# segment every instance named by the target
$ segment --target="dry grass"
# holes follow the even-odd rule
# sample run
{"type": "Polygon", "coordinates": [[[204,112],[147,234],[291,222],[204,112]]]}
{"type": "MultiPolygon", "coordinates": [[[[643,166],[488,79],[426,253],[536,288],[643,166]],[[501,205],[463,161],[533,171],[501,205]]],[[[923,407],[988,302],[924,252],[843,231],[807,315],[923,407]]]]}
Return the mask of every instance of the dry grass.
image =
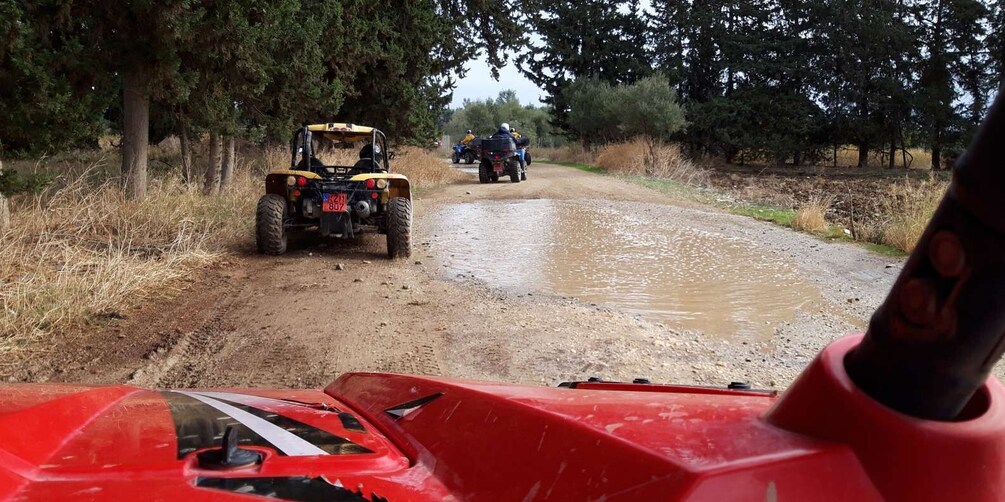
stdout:
{"type": "Polygon", "coordinates": [[[555,148],[532,148],[532,152],[533,158],[545,161],[582,164],[587,165],[594,165],[596,156],[593,152],[587,151],[579,145],[568,145],[570,146],[555,148]]]}
{"type": "Polygon", "coordinates": [[[920,238],[948,187],[948,182],[932,178],[920,181],[905,180],[892,185],[883,203],[883,210],[886,220],[882,226],[881,239],[883,244],[908,252],[912,251],[920,238]]]}
{"type": "Polygon", "coordinates": [[[465,175],[426,149],[415,147],[405,147],[396,151],[397,156],[391,162],[392,172],[397,172],[406,175],[413,186],[427,186],[457,182],[465,179],[465,175]]]}
{"type": "Polygon", "coordinates": [[[607,145],[600,150],[596,158],[596,165],[611,172],[629,175],[672,180],[691,185],[703,186],[708,184],[709,176],[707,171],[697,166],[685,157],[677,144],[657,144],[650,153],[649,145],[643,140],[637,139],[629,142],[607,145]]]}
{"type": "Polygon", "coordinates": [[[651,155],[648,143],[641,138],[630,141],[606,145],[594,151],[587,151],[577,145],[572,145],[561,148],[541,148],[533,150],[535,157],[546,161],[574,163],[598,167],[612,173],[634,176],[672,180],[686,184],[702,186],[707,185],[709,180],[708,172],[690,161],[676,144],[657,144],[651,155]]]}
{"type": "MultiPolygon", "coordinates": [[[[929,169],[931,166],[931,152],[927,150],[919,148],[909,148],[907,159],[911,169],[929,169]]],[[[838,166],[858,166],[858,148],[851,146],[846,146],[838,149],[836,162],[838,166]]],[[[885,152],[875,151],[871,151],[869,157],[867,167],[880,168],[884,168],[888,167],[888,158],[885,152]]],[[[903,168],[903,155],[898,151],[895,161],[896,167],[903,168]]],[[[824,162],[824,164],[829,164],[829,162],[824,162]]]]}
{"type": "Polygon", "coordinates": [[[812,233],[821,234],[825,233],[830,228],[826,218],[827,211],[832,202],[832,198],[826,197],[813,196],[810,201],[800,207],[797,211],[791,225],[794,229],[812,233]]]}
{"type": "Polygon", "coordinates": [[[87,176],[65,176],[43,193],[14,201],[10,225],[0,236],[0,343],[0,354],[45,336],[72,333],[97,317],[110,316],[154,294],[172,282],[209,263],[234,246],[249,242],[255,201],[260,190],[260,181],[242,168],[230,190],[218,197],[203,197],[196,188],[183,186],[177,179],[156,180],[144,201],[126,201],[112,180],[94,185],[87,176]]]}

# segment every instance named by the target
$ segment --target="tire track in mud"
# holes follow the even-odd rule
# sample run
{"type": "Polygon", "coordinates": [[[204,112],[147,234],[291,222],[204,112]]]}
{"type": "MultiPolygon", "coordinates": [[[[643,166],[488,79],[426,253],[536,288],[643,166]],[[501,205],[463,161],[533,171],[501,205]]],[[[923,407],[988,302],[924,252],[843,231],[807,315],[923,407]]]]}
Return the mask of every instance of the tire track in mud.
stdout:
{"type": "Polygon", "coordinates": [[[217,357],[229,342],[228,334],[233,331],[229,325],[227,318],[238,299],[233,297],[224,303],[213,306],[214,312],[208,322],[197,330],[187,332],[168,341],[167,345],[156,347],[144,356],[149,362],[132,373],[126,383],[149,388],[176,388],[198,386],[204,379],[205,375],[217,365],[217,357]]]}

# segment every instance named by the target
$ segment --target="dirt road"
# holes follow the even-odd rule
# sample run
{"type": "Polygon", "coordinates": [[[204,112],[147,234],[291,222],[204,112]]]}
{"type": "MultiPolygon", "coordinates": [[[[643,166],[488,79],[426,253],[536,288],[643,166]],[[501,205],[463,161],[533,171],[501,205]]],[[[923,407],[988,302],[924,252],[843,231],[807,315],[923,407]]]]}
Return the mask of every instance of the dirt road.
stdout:
{"type": "Polygon", "coordinates": [[[842,334],[864,328],[866,317],[881,302],[901,264],[851,245],[828,243],[778,227],[680,201],[637,185],[569,168],[535,164],[526,183],[479,185],[476,180],[423,192],[416,198],[416,252],[412,260],[392,262],[385,259],[383,237],[372,236],[350,243],[309,244],[281,257],[258,256],[249,247],[191,282],[175,299],[145,306],[85,338],[68,340],[56,349],[5,371],[8,380],[128,383],[154,387],[197,386],[321,386],[346,371],[388,371],[545,384],[596,376],[611,379],[649,378],[654,381],[724,385],[733,380],[750,381],[754,386],[784,388],[823,345],[842,334]]]}

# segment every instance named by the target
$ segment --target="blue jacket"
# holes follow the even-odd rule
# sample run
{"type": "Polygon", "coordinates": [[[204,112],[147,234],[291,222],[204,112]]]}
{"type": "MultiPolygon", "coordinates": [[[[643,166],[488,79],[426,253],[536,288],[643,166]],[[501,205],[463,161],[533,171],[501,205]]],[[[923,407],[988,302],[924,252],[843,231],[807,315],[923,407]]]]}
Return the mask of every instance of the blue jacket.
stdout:
{"type": "Polygon", "coordinates": [[[494,134],[494,137],[499,138],[508,138],[514,140],[514,142],[516,141],[514,136],[508,131],[501,128],[494,134]]]}

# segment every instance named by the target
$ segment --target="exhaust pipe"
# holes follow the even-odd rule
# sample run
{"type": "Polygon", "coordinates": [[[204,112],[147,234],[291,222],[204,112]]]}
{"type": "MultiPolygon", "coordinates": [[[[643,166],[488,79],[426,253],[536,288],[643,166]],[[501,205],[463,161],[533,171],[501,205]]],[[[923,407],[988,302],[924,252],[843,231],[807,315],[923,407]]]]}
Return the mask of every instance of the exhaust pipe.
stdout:
{"type": "Polygon", "coordinates": [[[357,215],[361,218],[368,218],[371,214],[371,207],[369,201],[358,201],[353,207],[357,215]]]}

